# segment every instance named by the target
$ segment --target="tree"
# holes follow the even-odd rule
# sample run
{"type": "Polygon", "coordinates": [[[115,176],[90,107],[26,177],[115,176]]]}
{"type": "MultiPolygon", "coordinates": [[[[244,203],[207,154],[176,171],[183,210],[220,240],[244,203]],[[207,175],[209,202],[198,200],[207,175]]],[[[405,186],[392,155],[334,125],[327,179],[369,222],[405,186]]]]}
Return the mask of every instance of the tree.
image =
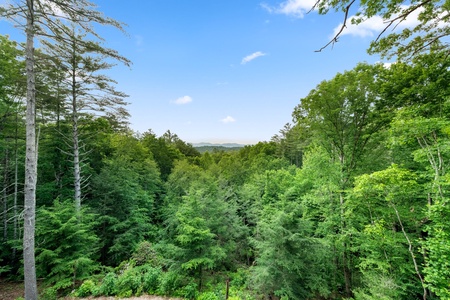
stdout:
{"type": "Polygon", "coordinates": [[[106,160],[99,174],[94,175],[92,182],[92,198],[85,203],[90,206],[99,214],[98,236],[103,240],[100,252],[100,259],[102,263],[109,265],[117,265],[122,261],[127,259],[137,244],[145,240],[153,241],[157,233],[155,226],[155,202],[161,187],[157,166],[150,153],[135,137],[121,134],[114,134],[111,139],[113,154],[106,160]]]}
{"type": "Polygon", "coordinates": [[[356,170],[369,145],[374,134],[390,122],[378,116],[375,108],[380,100],[379,85],[380,74],[385,71],[383,65],[375,65],[359,64],[353,70],[338,74],[331,80],[322,82],[304,98],[300,102],[294,110],[293,114],[294,120],[307,127],[310,132],[316,137],[316,141],[326,148],[332,158],[340,163],[342,170],[342,188],[345,188],[348,182],[356,170]]]}
{"type": "Polygon", "coordinates": [[[22,59],[23,53],[16,42],[10,40],[8,36],[0,36],[0,138],[0,146],[2,174],[0,174],[1,197],[2,209],[0,213],[1,219],[2,244],[1,249],[2,254],[0,260],[5,259],[14,270],[16,259],[16,246],[12,241],[18,238],[17,230],[19,217],[19,179],[24,179],[19,171],[17,162],[23,157],[21,153],[22,147],[20,134],[24,126],[22,120],[23,100],[25,97],[25,63],[22,59]]]}
{"type": "Polygon", "coordinates": [[[450,277],[448,261],[441,259],[450,255],[450,245],[448,241],[450,229],[449,225],[450,213],[448,206],[449,200],[448,189],[449,183],[447,170],[450,157],[450,141],[449,134],[450,122],[446,117],[426,118],[419,115],[415,107],[401,109],[393,123],[392,131],[394,146],[398,144],[415,144],[415,150],[411,153],[414,160],[422,166],[419,171],[424,181],[424,192],[421,196],[427,200],[427,221],[425,229],[428,235],[424,243],[427,254],[424,271],[426,284],[432,292],[445,299],[450,298],[450,290],[447,283],[450,277]]]}
{"type": "Polygon", "coordinates": [[[73,159],[74,197],[75,206],[77,211],[81,209],[82,172],[81,167],[82,163],[81,152],[82,147],[80,137],[79,127],[80,117],[83,110],[89,110],[90,113],[96,112],[100,112],[106,115],[115,115],[117,120],[125,119],[130,114],[122,107],[126,104],[123,99],[126,95],[116,90],[113,85],[115,81],[100,72],[111,68],[114,65],[105,61],[112,58],[129,65],[129,61],[125,58],[104,48],[97,42],[87,40],[85,34],[78,34],[76,28],[70,28],[64,27],[65,31],[71,33],[67,35],[68,44],[56,44],[44,42],[47,51],[52,57],[56,57],[54,68],[63,70],[65,79],[63,83],[68,91],[67,103],[70,108],[69,117],[71,121],[72,132],[71,137],[72,147],[71,155],[73,159]],[[82,44],[77,42],[83,40],[82,44]]]}
{"type": "Polygon", "coordinates": [[[307,142],[307,138],[306,133],[303,127],[298,125],[294,127],[288,122],[279,132],[281,134],[277,134],[272,137],[272,141],[276,142],[278,146],[278,155],[285,158],[289,160],[291,164],[294,164],[300,167],[302,163],[302,159],[303,151],[307,142]]]}
{"type": "Polygon", "coordinates": [[[184,159],[175,165],[173,173],[169,177],[167,184],[168,195],[165,200],[164,214],[165,218],[164,241],[163,246],[166,256],[171,259],[176,259],[171,265],[177,271],[196,278],[200,289],[202,289],[204,280],[209,272],[229,271],[231,263],[236,256],[237,248],[237,241],[242,238],[243,227],[241,221],[236,212],[236,205],[228,199],[226,190],[222,190],[216,179],[211,173],[196,166],[190,164],[184,159]]]}
{"type": "Polygon", "coordinates": [[[395,55],[401,58],[409,58],[417,55],[432,48],[446,48],[449,46],[444,43],[445,39],[450,33],[448,7],[446,2],[425,0],[403,1],[390,0],[388,1],[380,1],[376,0],[366,1],[346,0],[342,1],[330,0],[318,0],[312,9],[317,9],[320,14],[325,14],[332,10],[344,12],[344,19],[340,29],[328,44],[318,50],[320,51],[332,44],[336,43],[349,22],[358,25],[372,18],[381,17],[382,20],[375,20],[379,22],[384,22],[385,25],[377,37],[371,44],[369,51],[371,53],[380,53],[384,56],[390,57],[395,55]],[[399,31],[395,29],[412,19],[414,25],[399,31]],[[356,12],[354,16],[349,16],[352,12],[356,12]],[[390,31],[391,33],[383,35],[390,31]]]}
{"type": "Polygon", "coordinates": [[[83,209],[81,216],[77,214],[73,205],[68,201],[63,201],[55,200],[52,206],[48,207],[40,207],[37,211],[37,219],[38,221],[36,231],[37,247],[36,251],[37,269],[40,278],[45,278],[45,282],[50,285],[52,290],[57,291],[75,287],[78,281],[85,279],[89,276],[98,268],[98,264],[94,261],[97,255],[99,238],[95,235],[93,228],[98,216],[93,214],[86,209],[83,209]]]}
{"type": "Polygon", "coordinates": [[[367,293],[379,298],[392,297],[396,298],[401,297],[416,298],[421,292],[423,300],[427,299],[428,293],[424,279],[420,254],[417,250],[424,213],[423,207],[426,202],[426,198],[422,196],[420,186],[417,182],[417,176],[409,170],[403,169],[395,164],[386,169],[369,174],[365,174],[356,178],[355,186],[352,192],[354,197],[349,205],[352,214],[359,216],[359,224],[362,228],[356,232],[362,232],[359,245],[360,259],[359,267],[363,275],[363,281],[367,289],[367,293]],[[379,290],[379,285],[387,287],[379,290]],[[403,286],[410,286],[405,290],[403,286]]]}
{"type": "Polygon", "coordinates": [[[155,160],[158,165],[162,179],[166,181],[172,170],[172,169],[176,160],[181,158],[182,156],[181,152],[177,148],[173,146],[170,142],[174,136],[169,130],[164,136],[158,138],[151,130],[144,134],[141,140],[143,145],[152,152],[153,156],[155,160]]]}
{"type": "MultiPolygon", "coordinates": [[[[69,20],[80,26],[84,31],[99,38],[92,26],[94,22],[112,26],[122,29],[121,24],[113,19],[104,17],[101,13],[95,10],[95,5],[86,0],[26,0],[25,4],[21,1],[9,3],[0,9],[0,16],[9,18],[17,23],[26,33],[26,65],[27,87],[26,142],[25,183],[24,220],[24,264],[25,286],[25,299],[37,299],[37,292],[34,247],[36,198],[37,160],[35,111],[36,107],[35,86],[35,74],[34,41],[36,36],[50,38],[57,42],[67,41],[67,33],[62,26],[64,20],[69,20]],[[24,19],[27,24],[21,24],[24,19]]],[[[82,44],[83,41],[76,41],[82,44]]]]}
{"type": "Polygon", "coordinates": [[[309,299],[317,295],[328,296],[332,285],[329,278],[330,274],[323,274],[324,269],[330,270],[332,264],[330,254],[330,243],[314,236],[314,220],[304,217],[304,206],[300,200],[307,189],[303,186],[304,181],[302,173],[288,170],[278,170],[276,171],[266,171],[264,194],[262,200],[263,204],[260,212],[255,234],[252,239],[256,252],[255,266],[251,268],[252,280],[256,290],[267,297],[276,296],[281,298],[286,297],[290,299],[309,299]]]}
{"type": "Polygon", "coordinates": [[[295,120],[299,120],[299,125],[307,127],[307,129],[314,137],[315,142],[326,149],[331,160],[339,165],[340,171],[338,184],[338,189],[331,192],[335,195],[331,197],[333,203],[338,197],[339,205],[333,213],[338,213],[340,222],[336,235],[342,235],[342,268],[344,275],[347,296],[351,295],[351,270],[349,247],[350,240],[345,239],[347,229],[347,225],[345,209],[346,191],[352,184],[353,177],[361,170],[363,158],[373,150],[379,148],[373,142],[373,136],[389,123],[377,115],[375,109],[380,98],[378,87],[379,75],[385,71],[382,65],[371,66],[366,64],[360,64],[353,70],[338,74],[331,80],[322,82],[303,99],[295,109],[293,115],[295,120]],[[369,145],[373,145],[372,150],[369,145]]]}

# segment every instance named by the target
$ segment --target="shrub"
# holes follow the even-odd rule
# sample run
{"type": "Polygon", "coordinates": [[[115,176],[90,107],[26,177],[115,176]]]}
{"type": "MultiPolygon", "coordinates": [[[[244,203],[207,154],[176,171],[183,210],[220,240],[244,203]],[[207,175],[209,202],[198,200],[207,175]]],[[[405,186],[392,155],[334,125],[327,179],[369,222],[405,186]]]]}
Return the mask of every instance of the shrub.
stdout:
{"type": "Polygon", "coordinates": [[[97,285],[91,280],[87,280],[83,282],[83,283],[77,290],[75,293],[75,296],[78,297],[86,297],[92,295],[96,295],[98,291],[97,285]]]}
{"type": "Polygon", "coordinates": [[[213,292],[205,292],[201,293],[198,297],[197,300],[220,300],[220,298],[213,292]]]}
{"type": "Polygon", "coordinates": [[[141,286],[142,282],[140,273],[135,270],[137,269],[131,268],[118,277],[117,284],[117,295],[120,297],[129,297],[133,295],[138,293],[138,291],[142,291],[142,287],[141,286]]]}
{"type": "Polygon", "coordinates": [[[191,282],[180,289],[180,294],[183,298],[190,299],[196,299],[198,296],[198,286],[195,282],[191,282]]]}
{"type": "Polygon", "coordinates": [[[180,276],[176,273],[172,271],[170,271],[162,274],[164,275],[160,277],[159,287],[158,289],[158,293],[162,295],[173,295],[181,286],[181,280],[180,276]]]}
{"type": "Polygon", "coordinates": [[[105,276],[99,289],[99,294],[108,296],[117,294],[117,277],[115,273],[111,272],[105,276]]]}
{"type": "Polygon", "coordinates": [[[142,278],[142,280],[143,290],[148,293],[151,294],[157,293],[158,288],[160,280],[163,275],[163,273],[160,268],[156,268],[148,266],[144,267],[146,268],[142,268],[143,273],[142,278]]]}
{"type": "Polygon", "coordinates": [[[137,266],[141,266],[146,264],[150,264],[152,266],[156,266],[160,265],[161,261],[161,258],[160,258],[150,242],[146,241],[143,241],[137,245],[136,249],[132,256],[132,258],[135,262],[137,266]]]}
{"type": "Polygon", "coordinates": [[[44,289],[42,293],[40,298],[48,300],[57,300],[57,289],[53,288],[54,287],[50,287],[45,289],[44,289]]]}

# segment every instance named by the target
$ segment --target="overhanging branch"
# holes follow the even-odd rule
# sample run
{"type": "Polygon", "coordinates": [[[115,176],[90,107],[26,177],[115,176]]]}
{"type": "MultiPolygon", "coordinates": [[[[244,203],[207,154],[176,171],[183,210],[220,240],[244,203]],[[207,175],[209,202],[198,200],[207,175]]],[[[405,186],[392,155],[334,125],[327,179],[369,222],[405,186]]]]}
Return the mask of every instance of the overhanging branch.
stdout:
{"type": "MultiPolygon", "coordinates": [[[[325,45],[319,49],[314,51],[316,52],[320,52],[326,48],[330,45],[335,43],[337,42],[339,37],[343,31],[346,27],[346,26],[348,19],[349,10],[356,0],[353,0],[346,6],[345,11],[344,20],[342,25],[340,29],[332,39],[325,45]]],[[[316,4],[317,6],[317,3],[316,4]]]]}

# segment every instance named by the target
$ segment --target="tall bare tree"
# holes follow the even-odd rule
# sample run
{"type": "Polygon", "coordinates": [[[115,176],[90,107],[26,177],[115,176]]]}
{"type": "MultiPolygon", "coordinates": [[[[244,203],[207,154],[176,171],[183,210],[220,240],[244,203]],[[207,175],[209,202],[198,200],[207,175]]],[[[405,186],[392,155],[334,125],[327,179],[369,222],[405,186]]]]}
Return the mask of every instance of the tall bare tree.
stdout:
{"type": "Polygon", "coordinates": [[[72,32],[72,36],[68,37],[71,41],[70,43],[58,44],[44,41],[45,50],[52,57],[57,59],[53,68],[63,70],[65,78],[63,84],[68,92],[65,103],[67,110],[66,114],[71,121],[72,129],[72,136],[70,137],[72,149],[71,153],[73,164],[74,188],[74,198],[76,210],[79,211],[81,207],[82,191],[82,142],[80,134],[80,119],[87,109],[89,114],[98,113],[105,116],[114,115],[116,119],[121,120],[127,118],[130,114],[123,108],[127,104],[123,99],[128,96],[114,88],[115,81],[101,72],[109,69],[115,65],[107,60],[119,61],[128,64],[128,59],[116,54],[113,56],[96,42],[92,41],[88,42],[86,37],[83,33],[78,33],[76,28],[66,28],[67,32],[72,32]],[[85,41],[81,44],[77,42],[81,40],[85,41]]]}

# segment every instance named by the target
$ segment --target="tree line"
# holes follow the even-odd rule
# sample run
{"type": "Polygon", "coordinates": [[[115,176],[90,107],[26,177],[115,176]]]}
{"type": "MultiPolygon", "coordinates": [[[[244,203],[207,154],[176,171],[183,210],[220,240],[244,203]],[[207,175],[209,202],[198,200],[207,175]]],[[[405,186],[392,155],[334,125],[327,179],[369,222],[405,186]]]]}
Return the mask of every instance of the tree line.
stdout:
{"type": "MultiPolygon", "coordinates": [[[[0,35],[0,158],[1,214],[0,275],[13,280],[25,279],[25,299],[38,298],[36,278],[42,279],[41,299],[54,299],[70,293],[76,296],[115,295],[125,297],[146,293],[199,299],[330,299],[450,299],[449,272],[450,237],[447,166],[450,156],[449,89],[450,63],[445,45],[436,38],[418,39],[428,47],[417,46],[410,59],[389,65],[362,63],[319,84],[293,108],[292,119],[272,139],[234,151],[209,151],[202,153],[170,131],[159,137],[150,130],[144,133],[133,132],[127,125],[126,95],[116,89],[116,82],[103,74],[116,63],[130,64],[128,60],[113,50],[102,47],[90,24],[96,22],[121,28],[121,24],[98,13],[88,1],[27,1],[24,6],[11,6],[1,14],[26,23],[27,44],[23,45],[0,35]],[[31,48],[34,35],[44,37],[38,49],[31,48]]],[[[382,9],[387,17],[399,12],[399,2],[387,7],[370,2],[364,6],[368,18],[382,9]]],[[[395,35],[372,46],[387,50],[403,36],[395,35]]],[[[411,8],[425,7],[431,21],[439,6],[425,1],[411,8]]],[[[320,12],[342,4],[318,2],[320,12]]],[[[437,27],[443,37],[445,27],[437,27]]],[[[413,11],[400,6],[405,14],[413,11]]]]}

